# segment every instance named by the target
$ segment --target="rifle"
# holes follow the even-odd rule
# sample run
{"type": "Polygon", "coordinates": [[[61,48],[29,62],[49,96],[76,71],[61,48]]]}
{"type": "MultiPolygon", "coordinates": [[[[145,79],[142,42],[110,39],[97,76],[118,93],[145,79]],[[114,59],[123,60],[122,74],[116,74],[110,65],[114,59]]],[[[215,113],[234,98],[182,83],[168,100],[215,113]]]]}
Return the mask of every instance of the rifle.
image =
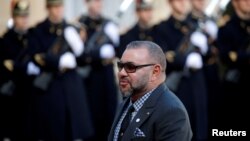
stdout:
{"type": "MultiPolygon", "coordinates": [[[[48,50],[46,54],[40,55],[42,54],[37,54],[35,57],[36,62],[40,65],[42,66],[46,65],[44,61],[44,55],[52,57],[58,57],[62,54],[69,50],[69,47],[63,36],[63,34],[59,35],[52,45],[48,50]]],[[[42,89],[40,90],[46,91],[48,88],[53,79],[55,74],[54,73],[56,72],[53,72],[43,71],[40,75],[36,76],[36,77],[33,82],[33,85],[37,88],[42,89]]]]}
{"type": "MultiPolygon", "coordinates": [[[[96,63],[100,65],[105,65],[103,66],[110,64],[112,61],[112,59],[104,59],[100,58],[99,54],[96,54],[95,51],[99,51],[102,46],[103,45],[112,42],[111,40],[105,32],[104,30],[106,25],[108,24],[109,20],[103,19],[103,20],[100,25],[97,26],[95,31],[91,37],[90,37],[85,46],[85,50],[83,55],[82,58],[78,59],[81,61],[78,63],[82,64],[82,62],[86,63],[87,65],[91,64],[96,63]]],[[[83,16],[79,19],[80,24],[81,23],[85,23],[85,21],[87,17],[83,16]]]]}
{"type": "MultiPolygon", "coordinates": [[[[97,26],[95,31],[88,40],[85,45],[85,49],[84,52],[80,58],[78,58],[78,64],[81,66],[77,68],[77,72],[81,75],[80,76],[84,78],[88,76],[93,66],[104,66],[112,63],[112,59],[104,59],[100,58],[99,54],[96,53],[102,46],[103,45],[111,42],[110,38],[106,34],[104,30],[104,29],[106,25],[109,21],[104,19],[101,23],[101,24],[97,26]]],[[[89,28],[84,24],[85,23],[87,18],[86,16],[82,16],[78,21],[82,24],[84,25],[82,26],[85,28],[89,28]]],[[[86,29],[83,29],[86,31],[84,32],[87,32],[86,29]]]]}
{"type": "MultiPolygon", "coordinates": [[[[170,51],[166,52],[166,59],[170,62],[172,63],[173,62],[175,57],[181,56],[185,56],[189,53],[195,49],[195,48],[190,42],[190,37],[194,30],[193,28],[190,28],[186,34],[182,39],[179,44],[179,45],[174,51],[170,51]]],[[[183,75],[183,71],[173,71],[168,75],[166,80],[166,84],[171,90],[176,91],[183,75]]]]}
{"type": "MultiPolygon", "coordinates": [[[[204,28],[206,24],[208,17],[212,16],[213,12],[209,10],[214,9],[218,6],[219,2],[213,1],[211,1],[211,2],[206,9],[203,21],[199,21],[197,25],[196,23],[194,26],[189,32],[183,39],[178,47],[174,52],[174,53],[172,52],[173,55],[168,55],[166,52],[166,56],[167,60],[172,60],[173,62],[173,57],[176,56],[180,55],[181,56],[185,56],[191,52],[194,51],[196,51],[196,47],[190,42],[190,38],[192,34],[193,33],[197,31],[203,33],[208,37],[212,37],[210,41],[213,41],[216,39],[216,34],[213,34],[216,32],[211,32],[210,34],[206,31],[204,32],[204,28]]],[[[173,87],[172,89],[176,90],[177,87],[179,82],[182,77],[182,75],[187,75],[189,74],[189,70],[186,68],[184,68],[184,71],[176,71],[169,75],[168,82],[169,87],[173,87]]],[[[208,64],[212,64],[216,62],[218,60],[217,55],[217,51],[215,47],[214,50],[210,50],[212,51],[207,61],[208,64]]],[[[206,50],[201,50],[203,49],[200,50],[204,55],[208,49],[206,50]]],[[[209,46],[210,44],[214,42],[210,42],[209,46]]],[[[213,30],[211,31],[215,31],[217,30],[213,30]]]]}
{"type": "Polygon", "coordinates": [[[88,54],[89,54],[93,51],[98,49],[103,45],[106,43],[108,43],[110,41],[109,37],[105,34],[104,29],[105,25],[109,22],[105,20],[96,31],[91,37],[88,42],[86,46],[86,48],[85,52],[88,54]]]}

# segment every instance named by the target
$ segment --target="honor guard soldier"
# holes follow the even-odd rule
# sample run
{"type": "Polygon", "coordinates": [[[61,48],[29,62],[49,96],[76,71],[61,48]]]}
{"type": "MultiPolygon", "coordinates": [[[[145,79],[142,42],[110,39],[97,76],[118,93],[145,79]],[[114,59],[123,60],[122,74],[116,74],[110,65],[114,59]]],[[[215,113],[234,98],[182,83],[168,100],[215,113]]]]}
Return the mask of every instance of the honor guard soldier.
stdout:
{"type": "Polygon", "coordinates": [[[185,0],[169,0],[170,7],[172,8],[172,13],[169,19],[160,23],[156,29],[158,43],[159,43],[165,52],[167,63],[168,61],[168,69],[166,70],[167,76],[166,82],[168,87],[180,98],[186,107],[190,118],[192,130],[194,134],[193,139],[196,140],[206,140],[207,138],[207,97],[207,93],[204,73],[203,70],[203,62],[202,53],[206,51],[207,47],[207,37],[199,32],[196,32],[196,28],[189,22],[187,17],[188,13],[188,5],[189,1],[185,0]],[[193,38],[195,38],[197,42],[193,42],[192,41],[193,38]]]}
{"type": "Polygon", "coordinates": [[[83,24],[86,28],[87,38],[85,46],[85,51],[81,59],[78,59],[78,64],[88,68],[89,71],[85,78],[83,78],[86,85],[88,97],[88,101],[90,104],[91,111],[94,124],[95,133],[94,137],[89,140],[97,141],[106,140],[114,117],[117,105],[117,101],[118,93],[117,86],[115,80],[113,65],[113,60],[116,56],[115,53],[119,44],[119,33],[117,25],[109,19],[104,18],[101,14],[103,0],[86,0],[88,15],[83,15],[79,18],[79,22],[83,24]]]}
{"type": "Polygon", "coordinates": [[[194,28],[195,32],[192,33],[190,41],[193,45],[199,46],[203,58],[203,62],[204,64],[203,69],[205,77],[207,90],[208,112],[209,131],[211,127],[212,128],[216,127],[218,116],[220,112],[218,109],[218,100],[220,97],[220,88],[219,65],[219,59],[218,50],[215,43],[216,39],[217,39],[218,27],[215,20],[211,17],[209,17],[213,14],[207,14],[205,13],[206,7],[209,3],[205,0],[190,0],[191,4],[191,9],[192,9],[188,16],[188,19],[191,24],[194,28]],[[202,37],[205,40],[201,40],[202,37]]]}
{"type": "Polygon", "coordinates": [[[219,28],[217,43],[219,49],[221,62],[224,68],[223,79],[222,83],[223,87],[223,97],[221,105],[224,105],[221,109],[223,117],[220,121],[224,124],[221,126],[227,129],[231,128],[236,129],[247,130],[247,124],[250,116],[246,115],[249,105],[249,101],[247,97],[250,92],[249,88],[250,78],[250,16],[250,10],[249,8],[250,4],[250,0],[231,0],[232,4],[235,11],[228,21],[223,26],[219,28]]]}
{"type": "Polygon", "coordinates": [[[13,25],[3,36],[3,42],[1,45],[1,66],[1,76],[2,74],[1,82],[3,79],[4,83],[1,86],[1,94],[9,95],[3,103],[4,105],[0,108],[4,107],[5,113],[2,114],[5,120],[3,126],[8,134],[7,136],[12,140],[28,140],[30,137],[30,127],[27,125],[30,125],[30,100],[32,89],[32,80],[34,79],[34,75],[40,72],[39,68],[32,62],[32,57],[35,52],[36,48],[31,46],[32,42],[32,32],[29,28],[29,5],[28,1],[24,0],[16,0],[11,3],[12,5],[11,9],[13,21],[13,25]]]}
{"type": "Polygon", "coordinates": [[[36,95],[34,95],[34,101],[33,105],[34,109],[34,121],[35,131],[34,135],[36,140],[53,141],[79,140],[83,140],[92,135],[92,126],[90,117],[88,104],[84,87],[80,76],[75,70],[77,66],[76,57],[79,57],[83,53],[84,45],[76,29],[65,21],[63,17],[64,7],[63,0],[46,0],[46,5],[48,13],[48,17],[34,28],[37,41],[36,45],[39,45],[39,50],[34,57],[35,62],[41,70],[40,74],[34,81],[34,85],[36,88],[36,95]]]}
{"type": "MultiPolygon", "coordinates": [[[[168,64],[168,68],[166,71],[167,75],[168,74],[174,70],[182,70],[183,67],[185,63],[185,57],[180,56],[176,56],[175,51],[180,49],[181,43],[184,44],[187,42],[183,42],[189,40],[188,36],[193,30],[192,26],[188,24],[187,17],[188,11],[187,4],[188,6],[188,1],[184,0],[177,0],[179,1],[173,0],[168,0],[169,3],[172,10],[170,17],[166,20],[157,25],[155,31],[158,34],[155,34],[155,39],[158,44],[162,47],[164,52],[166,53],[166,57],[168,64]]],[[[174,89],[170,87],[170,89],[172,89],[173,90],[174,89]]]]}
{"type": "Polygon", "coordinates": [[[153,29],[152,25],[153,7],[153,0],[136,0],[136,16],[137,14],[138,21],[132,28],[122,35],[121,36],[121,43],[120,45],[118,57],[120,57],[126,47],[126,45],[132,41],[138,40],[142,40],[153,41],[153,29]]]}
{"type": "Polygon", "coordinates": [[[167,73],[168,74],[174,69],[181,70],[183,65],[184,65],[184,60],[180,58],[181,59],[177,60],[178,58],[175,57],[175,51],[180,45],[183,40],[184,42],[184,37],[188,35],[190,31],[191,33],[192,28],[187,21],[188,8],[187,7],[188,1],[182,0],[174,1],[176,0],[168,0],[169,3],[172,10],[172,14],[170,16],[167,20],[163,21],[158,25],[157,25],[155,33],[156,32],[157,33],[155,39],[158,44],[162,47],[164,52],[166,53],[166,57],[168,62],[168,66],[167,73]],[[178,64],[176,65],[172,65],[174,61],[178,64]]]}

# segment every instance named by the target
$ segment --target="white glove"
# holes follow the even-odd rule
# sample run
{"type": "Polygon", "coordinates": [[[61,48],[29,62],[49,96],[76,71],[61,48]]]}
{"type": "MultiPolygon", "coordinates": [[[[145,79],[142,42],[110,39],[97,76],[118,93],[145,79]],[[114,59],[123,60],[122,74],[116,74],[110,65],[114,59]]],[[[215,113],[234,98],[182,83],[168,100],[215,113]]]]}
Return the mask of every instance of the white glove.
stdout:
{"type": "Polygon", "coordinates": [[[119,36],[120,38],[119,34],[119,30],[117,26],[112,22],[109,22],[105,25],[104,30],[105,34],[110,38],[113,43],[117,46],[119,45],[119,39],[120,41],[119,36]]]}
{"type": "Polygon", "coordinates": [[[70,26],[69,26],[65,28],[64,32],[64,36],[66,40],[70,46],[72,50],[77,57],[81,55],[84,50],[84,44],[80,37],[81,36],[77,33],[76,29],[70,26]]]}
{"type": "Polygon", "coordinates": [[[110,44],[103,44],[105,45],[101,46],[100,51],[100,57],[104,59],[110,59],[114,57],[115,56],[115,52],[114,47],[110,44]]]}
{"type": "Polygon", "coordinates": [[[211,38],[215,40],[216,38],[217,40],[218,27],[215,22],[211,21],[212,20],[207,20],[205,23],[205,30],[211,38]]]}
{"type": "Polygon", "coordinates": [[[207,38],[203,33],[196,31],[192,33],[190,40],[193,45],[198,47],[203,55],[205,55],[207,53],[208,49],[208,43],[207,38]]]}
{"type": "Polygon", "coordinates": [[[193,53],[190,53],[187,57],[185,64],[186,67],[188,68],[197,69],[201,69],[203,65],[202,58],[200,54],[196,52],[191,52],[193,53]]]}
{"type": "Polygon", "coordinates": [[[67,52],[65,53],[60,57],[59,62],[59,70],[62,70],[66,68],[71,69],[76,68],[77,65],[75,57],[71,52],[67,52]]]}
{"type": "Polygon", "coordinates": [[[27,71],[26,69],[28,75],[36,75],[40,74],[40,68],[32,62],[29,62],[27,67],[27,71]]]}

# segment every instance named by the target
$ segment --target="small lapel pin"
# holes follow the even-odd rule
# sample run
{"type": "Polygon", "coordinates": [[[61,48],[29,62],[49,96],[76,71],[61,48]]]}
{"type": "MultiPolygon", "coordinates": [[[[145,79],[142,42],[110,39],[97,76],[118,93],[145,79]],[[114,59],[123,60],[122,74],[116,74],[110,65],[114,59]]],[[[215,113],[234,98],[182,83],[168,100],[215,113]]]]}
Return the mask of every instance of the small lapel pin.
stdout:
{"type": "Polygon", "coordinates": [[[138,118],[137,117],[136,122],[139,122],[141,120],[138,118]]]}
{"type": "Polygon", "coordinates": [[[147,115],[150,115],[150,112],[147,112],[147,115]]]}

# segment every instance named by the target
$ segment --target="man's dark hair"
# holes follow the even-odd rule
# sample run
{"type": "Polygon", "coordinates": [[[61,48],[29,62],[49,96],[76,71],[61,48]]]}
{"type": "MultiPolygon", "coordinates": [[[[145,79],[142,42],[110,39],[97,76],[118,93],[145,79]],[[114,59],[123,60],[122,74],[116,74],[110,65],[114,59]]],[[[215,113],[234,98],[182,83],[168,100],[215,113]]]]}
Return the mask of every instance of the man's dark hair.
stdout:
{"type": "Polygon", "coordinates": [[[147,49],[150,57],[153,58],[151,59],[157,62],[155,63],[159,63],[163,69],[164,70],[161,70],[165,72],[166,68],[166,60],[165,55],[161,47],[155,43],[150,41],[134,41],[130,42],[127,46],[126,49],[130,49],[143,48],[147,49]]]}

